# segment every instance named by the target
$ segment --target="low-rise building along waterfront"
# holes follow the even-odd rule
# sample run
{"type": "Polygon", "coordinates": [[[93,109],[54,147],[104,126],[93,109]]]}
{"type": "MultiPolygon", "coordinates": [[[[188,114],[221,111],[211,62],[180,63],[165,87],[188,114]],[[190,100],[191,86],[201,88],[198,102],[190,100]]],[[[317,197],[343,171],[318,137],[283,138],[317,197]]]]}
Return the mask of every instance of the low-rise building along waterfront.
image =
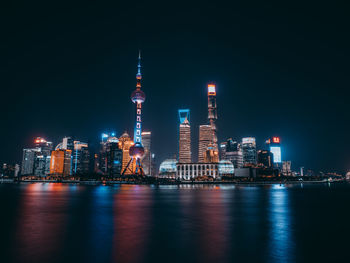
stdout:
{"type": "Polygon", "coordinates": [[[193,179],[197,177],[204,177],[204,176],[216,178],[219,177],[219,169],[218,171],[219,164],[217,163],[194,163],[184,164],[178,163],[176,166],[176,178],[182,180],[189,180],[193,179]]]}

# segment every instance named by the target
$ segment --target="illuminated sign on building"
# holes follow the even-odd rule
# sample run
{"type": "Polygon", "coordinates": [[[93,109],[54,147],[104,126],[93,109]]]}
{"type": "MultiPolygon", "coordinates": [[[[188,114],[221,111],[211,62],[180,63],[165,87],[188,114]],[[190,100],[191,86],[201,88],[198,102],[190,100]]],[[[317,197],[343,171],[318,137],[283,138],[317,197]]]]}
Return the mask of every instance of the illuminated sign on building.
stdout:
{"type": "Polygon", "coordinates": [[[280,138],[278,137],[273,137],[272,139],[273,143],[278,143],[276,144],[280,143],[280,138]]]}
{"type": "Polygon", "coordinates": [[[35,143],[45,143],[46,141],[46,140],[40,137],[38,137],[35,139],[35,143]]]}
{"type": "Polygon", "coordinates": [[[279,163],[283,162],[281,160],[281,147],[279,146],[271,146],[270,148],[270,152],[273,153],[273,162],[275,163],[279,163]]]}
{"type": "Polygon", "coordinates": [[[215,96],[216,94],[216,86],[213,84],[208,84],[208,95],[212,95],[215,96]]]}
{"type": "Polygon", "coordinates": [[[280,144],[281,140],[280,142],[280,137],[273,137],[270,139],[266,140],[266,144],[280,144]]]}

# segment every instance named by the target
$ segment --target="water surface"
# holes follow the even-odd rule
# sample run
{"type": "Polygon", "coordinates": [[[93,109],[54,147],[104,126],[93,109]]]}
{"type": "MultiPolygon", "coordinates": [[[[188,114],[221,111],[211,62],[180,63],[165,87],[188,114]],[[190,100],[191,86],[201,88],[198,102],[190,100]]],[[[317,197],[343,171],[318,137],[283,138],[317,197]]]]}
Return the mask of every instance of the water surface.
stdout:
{"type": "Polygon", "coordinates": [[[199,185],[165,186],[134,185],[96,186],[49,183],[25,183],[21,184],[0,184],[1,211],[0,218],[0,242],[1,262],[218,262],[349,262],[348,250],[350,233],[350,188],[348,184],[274,185],[199,185]]]}

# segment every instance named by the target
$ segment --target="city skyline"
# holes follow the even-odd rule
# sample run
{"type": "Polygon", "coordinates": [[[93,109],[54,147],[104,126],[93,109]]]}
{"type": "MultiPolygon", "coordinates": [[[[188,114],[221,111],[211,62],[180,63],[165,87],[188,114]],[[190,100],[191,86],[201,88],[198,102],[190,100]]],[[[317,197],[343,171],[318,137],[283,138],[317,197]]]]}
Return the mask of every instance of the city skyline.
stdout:
{"type": "MultiPolygon", "coordinates": [[[[193,141],[193,137],[198,138],[197,141],[197,145],[196,142],[193,146],[191,143],[191,148],[199,149],[197,148],[198,146],[200,150],[201,148],[200,132],[201,127],[205,127],[208,126],[208,134],[211,133],[211,126],[209,121],[208,124],[201,124],[197,125],[197,131],[199,127],[199,131],[197,135],[195,131],[193,135],[192,129],[195,129],[195,127],[190,126],[190,133],[191,139],[189,140],[193,141]]],[[[270,148],[271,149],[268,145],[267,147],[266,144],[270,144],[266,141],[266,137],[265,139],[260,140],[260,142],[255,142],[256,144],[256,149],[258,149],[262,150],[270,148]]],[[[174,153],[170,151],[171,152],[167,152],[162,156],[165,156],[165,158],[159,159],[158,160],[156,168],[158,170],[159,165],[161,162],[162,161],[171,158],[171,155],[177,155],[177,157],[179,153],[177,152],[174,153]]],[[[95,153],[98,152],[98,147],[99,141],[95,139],[99,137],[97,135],[96,138],[92,139],[88,139],[87,141],[91,142],[92,140],[92,146],[93,147],[89,146],[95,153]]],[[[294,171],[298,171],[301,167],[305,169],[305,168],[312,169],[316,169],[316,172],[318,168],[313,167],[309,167],[308,164],[303,163],[301,166],[297,166],[293,165],[293,169],[294,171]]],[[[217,86],[210,83],[208,83],[204,88],[208,93],[209,95],[209,87],[214,87],[214,90],[216,87],[217,86]]],[[[238,141],[240,144],[245,138],[246,137],[239,138],[234,137],[234,139],[238,141]]],[[[200,161],[198,162],[202,162],[204,161],[203,157],[202,159],[199,159],[199,153],[196,157],[196,154],[193,155],[200,161]]],[[[111,128],[108,129],[104,129],[108,131],[109,130],[114,131],[110,134],[115,134],[115,129],[111,128]]],[[[130,127],[124,129],[125,132],[130,130],[130,127]]],[[[325,172],[336,171],[336,169],[335,169],[329,169],[331,170],[325,172]]],[[[77,139],[81,139],[80,138],[79,136],[73,136],[76,137],[77,139]]],[[[134,133],[130,133],[135,137],[136,136],[134,133]]],[[[138,64],[138,68],[140,68],[140,64],[138,64]]],[[[222,140],[224,141],[228,139],[228,138],[224,139],[222,140]]],[[[283,159],[283,161],[286,161],[288,159],[283,159]]],[[[188,112],[191,107],[188,107],[188,112]]],[[[215,98],[216,96],[216,90],[215,92],[215,98]]],[[[122,134],[119,134],[119,136],[122,136],[122,134]]],[[[212,135],[208,136],[211,138],[212,135]]],[[[64,136],[64,140],[66,137],[67,136],[64,136]]],[[[251,138],[254,138],[255,140],[255,136],[251,138]]],[[[56,140],[51,140],[51,139],[49,140],[54,141],[56,140]]],[[[222,142],[220,140],[220,139],[218,141],[222,142]]],[[[23,147],[26,148],[27,146],[23,147]]],[[[202,122],[205,123],[205,122],[206,121],[202,122]]],[[[155,153],[153,152],[152,152],[153,154],[155,153]]],[[[256,156],[255,156],[256,158],[258,157],[256,156]]],[[[20,163],[20,161],[17,162],[20,163]]],[[[210,107],[207,109],[208,110],[210,107]]],[[[164,150],[163,153],[165,152],[164,150]]]]}
{"type": "MultiPolygon", "coordinates": [[[[169,14],[172,19],[158,25],[156,11],[152,11],[152,5],[141,5],[146,11],[136,14],[141,20],[149,13],[144,23],[136,23],[134,9],[126,4],[122,15],[116,15],[113,8],[96,10],[93,5],[71,6],[72,10],[81,11],[69,13],[63,21],[59,10],[52,10],[52,14],[41,19],[27,19],[41,13],[42,8],[34,5],[16,12],[10,5],[7,13],[3,18],[7,21],[18,21],[5,29],[1,61],[2,75],[1,81],[5,91],[5,99],[1,105],[1,111],[6,113],[3,123],[0,161],[7,163],[20,162],[23,148],[29,147],[34,137],[42,137],[55,143],[64,136],[73,136],[98,148],[98,134],[110,130],[122,134],[126,129],[131,136],[133,127],[133,106],[128,99],[134,83],[135,57],[138,48],[143,51],[144,90],[148,98],[144,106],[143,128],[152,132],[152,145],[157,156],[157,162],[173,156],[178,151],[177,128],[177,109],[188,107],[191,111],[191,126],[195,127],[206,122],[206,85],[213,81],[217,84],[217,97],[219,117],[217,122],[219,142],[232,138],[239,141],[244,137],[255,136],[259,149],[270,136],[281,136],[285,148],[284,159],[293,161],[293,167],[309,167],[316,170],[337,171],[344,173],[349,169],[350,157],[348,151],[350,139],[347,135],[350,121],[347,106],[348,86],[347,39],[342,35],[333,34],[332,28],[345,29],[336,16],[327,22],[314,16],[309,22],[309,14],[314,12],[314,5],[304,5],[297,15],[285,11],[286,6],[275,6],[271,9],[256,2],[256,6],[237,5],[232,14],[238,20],[230,20],[231,13],[220,8],[218,13],[210,17],[194,12],[196,5],[190,5],[187,10],[172,9],[169,14]],[[175,22],[178,16],[183,17],[182,23],[175,22]],[[167,149],[163,149],[163,143],[167,141],[167,149]],[[95,15],[89,16],[93,10],[95,15]]],[[[192,129],[192,142],[198,142],[198,130],[192,129]]],[[[320,13],[328,12],[328,7],[317,5],[320,13]]],[[[202,6],[206,13],[210,13],[210,6],[202,6]]],[[[192,148],[193,158],[197,158],[197,150],[192,148]]]]}

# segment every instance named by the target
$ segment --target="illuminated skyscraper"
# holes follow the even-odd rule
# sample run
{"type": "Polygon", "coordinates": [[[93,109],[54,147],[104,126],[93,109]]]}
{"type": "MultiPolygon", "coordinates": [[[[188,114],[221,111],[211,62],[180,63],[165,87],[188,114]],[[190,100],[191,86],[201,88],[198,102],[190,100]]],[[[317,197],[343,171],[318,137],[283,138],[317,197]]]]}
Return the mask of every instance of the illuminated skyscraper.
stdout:
{"type": "Polygon", "coordinates": [[[283,175],[288,176],[292,175],[291,166],[291,161],[283,161],[282,164],[282,171],[283,175]]]}
{"type": "Polygon", "coordinates": [[[257,164],[257,156],[256,145],[256,141],[254,137],[248,137],[242,139],[242,146],[243,158],[243,162],[244,166],[253,166],[257,164]]]}
{"type": "Polygon", "coordinates": [[[272,168],[273,166],[273,155],[270,151],[266,150],[259,150],[257,153],[258,165],[268,168],[272,168]]]}
{"type": "Polygon", "coordinates": [[[119,140],[115,137],[109,137],[107,140],[106,146],[106,150],[107,170],[107,174],[114,177],[120,175],[122,170],[123,151],[119,146],[119,140]]]}
{"type": "Polygon", "coordinates": [[[152,162],[151,143],[151,132],[149,131],[145,131],[141,133],[143,148],[144,146],[145,153],[142,159],[142,164],[143,170],[145,175],[152,175],[152,162]]]}
{"type": "Polygon", "coordinates": [[[216,124],[217,116],[216,93],[216,86],[213,84],[208,84],[208,117],[209,125],[201,125],[199,128],[199,148],[198,161],[201,163],[206,162],[215,163],[219,162],[219,155],[217,139],[217,131],[216,124]]]}
{"type": "MultiPolygon", "coordinates": [[[[72,138],[73,137],[64,137],[61,143],[60,143],[56,146],[55,150],[69,150],[69,151],[65,153],[67,154],[71,153],[70,160],[70,166],[69,166],[71,170],[70,170],[69,174],[72,175],[73,173],[73,155],[72,155],[74,148],[74,142],[72,138]]],[[[51,167],[50,169],[50,174],[51,172],[51,167]]]]}
{"type": "Polygon", "coordinates": [[[33,175],[34,173],[34,164],[35,158],[37,151],[37,149],[33,148],[29,149],[23,149],[23,155],[21,173],[23,175],[33,175]]]}
{"type": "Polygon", "coordinates": [[[221,144],[222,148],[221,146],[222,156],[220,157],[226,160],[230,160],[234,166],[234,168],[241,168],[243,165],[243,155],[242,151],[241,146],[238,142],[234,141],[230,138],[226,141],[226,142],[221,144]],[[223,147],[224,144],[224,149],[223,147]]]}
{"type": "Polygon", "coordinates": [[[50,170],[50,174],[56,176],[69,176],[71,173],[71,162],[72,150],[58,149],[53,151],[52,151],[51,155],[50,170]]]}
{"type": "Polygon", "coordinates": [[[138,71],[136,75],[136,79],[137,81],[136,86],[136,90],[132,93],[131,98],[132,102],[136,104],[136,120],[134,132],[134,145],[130,147],[129,152],[131,159],[126,167],[121,174],[125,174],[127,169],[135,174],[142,175],[144,174],[141,162],[141,158],[143,157],[144,153],[144,148],[141,141],[141,132],[142,130],[141,125],[142,121],[141,116],[142,104],[145,100],[145,93],[141,89],[141,81],[142,77],[141,72],[141,55],[139,52],[138,65],[138,71]],[[131,165],[134,160],[135,164],[135,169],[133,169],[131,165]]]}
{"type": "Polygon", "coordinates": [[[200,125],[199,128],[199,139],[198,158],[198,162],[200,163],[204,163],[205,161],[205,154],[207,150],[209,145],[212,141],[212,129],[211,125],[200,125]]]}
{"type": "Polygon", "coordinates": [[[73,173],[76,174],[86,174],[89,172],[90,156],[88,145],[88,143],[86,143],[78,141],[74,141],[74,149],[72,154],[73,156],[73,173]]]}
{"type": "Polygon", "coordinates": [[[216,126],[217,114],[216,95],[216,86],[213,84],[208,84],[208,118],[210,125],[212,129],[212,145],[214,149],[214,150],[218,152],[217,135],[217,130],[216,126]]]}
{"type": "Polygon", "coordinates": [[[221,160],[225,160],[226,158],[226,148],[227,142],[221,142],[219,148],[220,161],[221,160]]]}
{"type": "Polygon", "coordinates": [[[94,171],[101,174],[107,174],[108,170],[107,163],[107,142],[110,137],[112,137],[112,134],[104,133],[102,133],[101,136],[100,146],[98,155],[95,156],[95,158],[94,171]]]}
{"type": "Polygon", "coordinates": [[[70,137],[64,137],[62,141],[62,149],[67,149],[73,151],[74,149],[74,142],[72,138],[70,137]]]}
{"type": "Polygon", "coordinates": [[[179,119],[180,123],[179,128],[179,163],[190,163],[192,162],[191,153],[191,137],[190,116],[190,110],[188,109],[181,109],[177,112],[179,112],[179,119]]]}
{"type": "Polygon", "coordinates": [[[52,146],[52,142],[48,142],[43,138],[37,137],[34,141],[35,148],[29,149],[23,149],[22,171],[22,175],[33,175],[43,177],[49,174],[50,168],[50,162],[52,146]]]}
{"type": "Polygon", "coordinates": [[[206,151],[205,154],[204,162],[207,163],[218,163],[219,161],[219,155],[217,150],[211,142],[208,146],[206,151]]]}
{"type": "Polygon", "coordinates": [[[44,177],[49,174],[50,164],[52,146],[52,142],[47,142],[44,138],[38,137],[35,140],[35,146],[37,150],[35,158],[34,167],[34,175],[41,177],[44,177]]]}
{"type": "Polygon", "coordinates": [[[280,138],[278,137],[272,137],[272,138],[267,140],[266,143],[267,145],[268,143],[270,151],[273,155],[273,162],[277,167],[281,167],[282,161],[281,151],[280,138]]]}
{"type": "Polygon", "coordinates": [[[135,144],[128,134],[125,131],[119,139],[119,147],[122,151],[122,171],[126,171],[124,173],[125,175],[129,175],[132,174],[133,169],[134,165],[134,161],[130,163],[131,167],[131,169],[126,169],[127,166],[131,159],[132,159],[129,153],[129,148],[135,144]]]}

